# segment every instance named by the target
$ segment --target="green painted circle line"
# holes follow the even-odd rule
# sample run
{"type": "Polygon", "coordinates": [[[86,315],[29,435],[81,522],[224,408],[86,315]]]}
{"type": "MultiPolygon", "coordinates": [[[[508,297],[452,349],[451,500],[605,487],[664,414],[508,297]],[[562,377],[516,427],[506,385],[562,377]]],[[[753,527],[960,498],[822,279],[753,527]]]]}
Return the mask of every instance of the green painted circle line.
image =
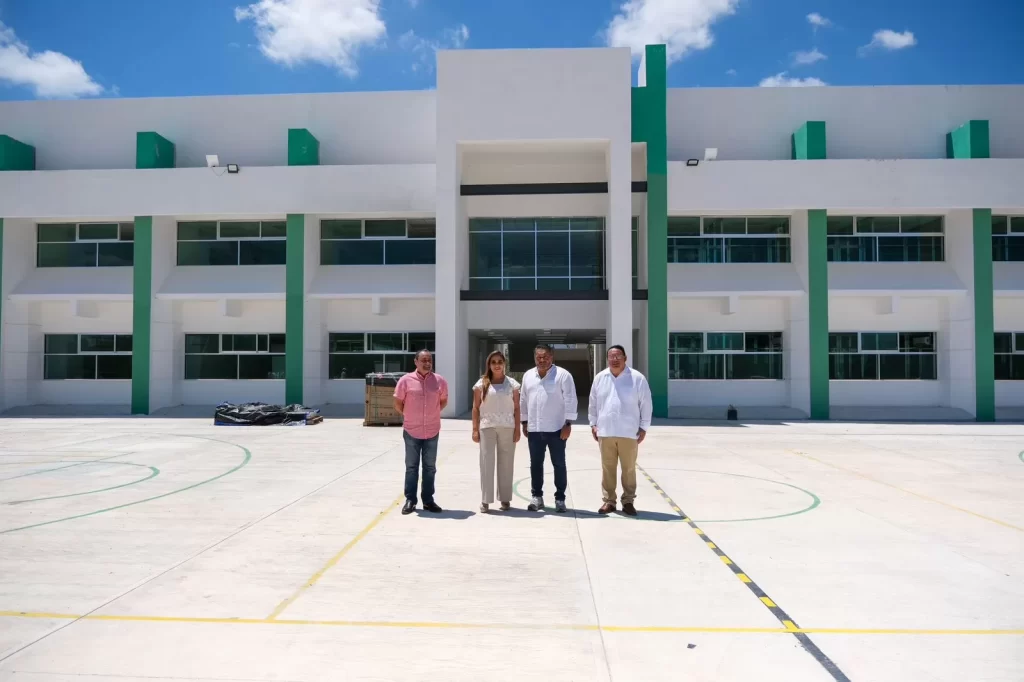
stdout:
{"type": "Polygon", "coordinates": [[[1023,463],[1024,461],[1024,451],[1022,451],[1019,453],[1019,457],[1023,463]]]}
{"type": "Polygon", "coordinates": [[[243,446],[226,441],[202,436],[196,436],[185,434],[151,434],[155,435],[165,435],[171,437],[185,437],[223,444],[238,448],[243,451],[244,456],[241,462],[231,469],[208,479],[193,484],[176,490],[147,498],[90,512],[39,523],[10,529],[0,530],[0,535],[89,517],[146,503],[195,489],[218,480],[234,473],[246,466],[252,458],[251,452],[243,446]]]}
{"type": "MultiPolygon", "coordinates": [[[[139,484],[151,479],[160,474],[160,470],[152,466],[128,462],[87,462],[93,464],[98,463],[108,465],[131,466],[149,469],[150,473],[144,477],[130,482],[104,488],[75,493],[4,502],[0,502],[0,504],[13,505],[74,497],[101,493],[126,487],[139,484]]],[[[45,472],[41,471],[35,473],[40,474],[45,472]]],[[[54,471],[62,468],[48,470],[54,471]]]]}
{"type": "MultiPolygon", "coordinates": [[[[764,478],[732,473],[704,470],[676,468],[647,468],[651,471],[680,471],[737,477],[751,479],[792,488],[805,494],[811,498],[811,504],[803,509],[783,514],[761,517],[734,519],[691,519],[696,523],[728,523],[762,521],[783,518],[806,513],[821,505],[821,500],[812,492],[791,484],[764,478]]],[[[531,478],[525,477],[513,483],[513,492],[515,496],[525,501],[531,501],[519,492],[519,485],[531,478]]],[[[682,521],[681,517],[677,520],[666,521],[655,519],[645,519],[641,517],[634,519],[626,517],[620,517],[630,520],[638,520],[657,522],[673,522],[682,521]]],[[[573,469],[572,472],[591,471],[601,471],[601,469],[573,469]]]]}
{"type": "Polygon", "coordinates": [[[84,465],[104,462],[129,453],[119,453],[119,454],[95,460],[59,460],[54,462],[38,463],[41,464],[48,464],[70,462],[64,466],[48,469],[36,471],[0,479],[0,483],[7,481],[31,476],[75,467],[84,465]]]}

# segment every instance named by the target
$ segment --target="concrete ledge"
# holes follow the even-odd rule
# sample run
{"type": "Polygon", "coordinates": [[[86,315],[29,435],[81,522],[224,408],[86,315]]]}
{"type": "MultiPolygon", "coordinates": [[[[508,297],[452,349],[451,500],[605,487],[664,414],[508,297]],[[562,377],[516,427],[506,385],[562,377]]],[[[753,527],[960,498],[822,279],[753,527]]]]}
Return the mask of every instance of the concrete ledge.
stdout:
{"type": "MultiPolygon", "coordinates": [[[[739,421],[783,421],[806,420],[809,416],[804,412],[794,408],[783,406],[748,406],[746,407],[737,407],[739,421]]],[[[687,419],[707,421],[713,421],[726,420],[728,405],[721,405],[717,406],[689,406],[669,407],[668,414],[669,419],[687,419]]]]}
{"type": "Polygon", "coordinates": [[[830,409],[831,421],[859,421],[882,422],[927,421],[941,422],[962,421],[974,421],[974,417],[966,411],[958,408],[944,407],[888,407],[884,406],[866,407],[846,407],[833,405],[830,409]]]}

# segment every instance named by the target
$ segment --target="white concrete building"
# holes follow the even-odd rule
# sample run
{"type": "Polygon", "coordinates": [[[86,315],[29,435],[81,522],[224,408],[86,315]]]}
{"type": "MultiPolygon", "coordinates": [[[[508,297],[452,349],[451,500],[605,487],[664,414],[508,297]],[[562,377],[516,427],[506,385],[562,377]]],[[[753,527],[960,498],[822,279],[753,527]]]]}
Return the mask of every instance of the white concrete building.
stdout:
{"type": "Polygon", "coordinates": [[[417,92],[0,103],[0,217],[2,224],[0,375],[3,408],[60,404],[111,405],[145,414],[172,406],[250,400],[359,407],[366,372],[410,368],[413,351],[429,347],[451,386],[450,414],[464,413],[486,351],[508,344],[514,371],[527,368],[535,342],[551,342],[584,391],[606,344],[623,344],[633,364],[649,375],[659,416],[722,417],[731,404],[746,418],[992,418],[1024,414],[1024,86],[668,90],[663,46],[649,46],[635,88],[628,49],[454,51],[439,53],[437,91],[417,92]]]}

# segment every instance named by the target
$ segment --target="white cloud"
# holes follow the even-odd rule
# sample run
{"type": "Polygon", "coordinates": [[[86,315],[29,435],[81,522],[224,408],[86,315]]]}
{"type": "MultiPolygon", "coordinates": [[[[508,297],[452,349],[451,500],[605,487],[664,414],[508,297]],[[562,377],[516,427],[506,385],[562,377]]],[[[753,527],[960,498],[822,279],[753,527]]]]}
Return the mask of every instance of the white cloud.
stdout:
{"type": "Polygon", "coordinates": [[[819,61],[826,60],[827,56],[819,51],[816,47],[808,51],[799,51],[793,54],[793,66],[801,66],[812,65],[819,61]]]}
{"type": "Polygon", "coordinates": [[[809,87],[824,86],[828,84],[823,81],[815,77],[803,78],[795,78],[789,77],[785,71],[772,76],[762,79],[759,84],[760,87],[809,87]]]}
{"type": "Polygon", "coordinates": [[[706,49],[712,45],[714,38],[711,28],[717,21],[734,13],[741,0],[628,0],[620,6],[619,12],[611,21],[605,31],[606,42],[611,46],[629,47],[635,56],[641,55],[646,45],[664,43],[667,47],[667,59],[669,63],[677,61],[691,51],[706,49]]]}
{"type": "Polygon", "coordinates": [[[330,66],[351,78],[358,74],[356,58],[361,47],[375,44],[386,35],[386,26],[380,14],[380,0],[259,0],[253,4],[235,9],[236,21],[253,21],[261,52],[269,59],[289,67],[309,62],[330,66]]]}
{"type": "Polygon", "coordinates": [[[90,77],[81,63],[59,52],[49,51],[31,53],[29,46],[19,40],[13,30],[0,21],[0,80],[15,85],[28,87],[32,89],[36,97],[49,98],[71,98],[102,94],[103,88],[90,77]]]}
{"type": "Polygon", "coordinates": [[[901,33],[886,29],[875,31],[871,43],[860,48],[860,52],[862,55],[870,51],[877,49],[892,51],[908,48],[917,44],[916,38],[912,32],[908,30],[901,33]]]}
{"type": "Polygon", "coordinates": [[[728,70],[727,70],[726,74],[730,76],[736,76],[738,72],[734,69],[730,69],[728,70]]]}
{"type": "Polygon", "coordinates": [[[828,28],[833,26],[832,21],[824,17],[820,13],[814,12],[807,15],[806,19],[811,24],[815,31],[819,28],[828,28]]]}
{"type": "Polygon", "coordinates": [[[418,60],[412,64],[412,72],[418,72],[422,69],[429,72],[434,68],[436,51],[443,49],[462,49],[468,41],[470,33],[468,27],[464,23],[444,30],[440,39],[428,39],[416,34],[414,30],[409,30],[400,36],[398,42],[400,48],[412,52],[418,60]]]}

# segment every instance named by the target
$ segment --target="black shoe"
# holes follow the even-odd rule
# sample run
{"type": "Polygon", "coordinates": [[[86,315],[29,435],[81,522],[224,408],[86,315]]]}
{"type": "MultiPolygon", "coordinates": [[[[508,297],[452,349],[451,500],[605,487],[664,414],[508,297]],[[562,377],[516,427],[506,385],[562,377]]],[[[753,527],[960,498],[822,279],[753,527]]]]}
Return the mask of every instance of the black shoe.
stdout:
{"type": "Polygon", "coordinates": [[[441,507],[432,501],[431,503],[424,503],[423,508],[425,510],[434,513],[440,513],[443,511],[441,507]]]}
{"type": "Polygon", "coordinates": [[[414,501],[407,499],[402,509],[402,514],[405,515],[411,514],[416,508],[416,504],[414,501]]]}
{"type": "Polygon", "coordinates": [[[628,516],[635,517],[638,515],[637,511],[632,503],[623,503],[622,508],[624,514],[628,516]]]}

